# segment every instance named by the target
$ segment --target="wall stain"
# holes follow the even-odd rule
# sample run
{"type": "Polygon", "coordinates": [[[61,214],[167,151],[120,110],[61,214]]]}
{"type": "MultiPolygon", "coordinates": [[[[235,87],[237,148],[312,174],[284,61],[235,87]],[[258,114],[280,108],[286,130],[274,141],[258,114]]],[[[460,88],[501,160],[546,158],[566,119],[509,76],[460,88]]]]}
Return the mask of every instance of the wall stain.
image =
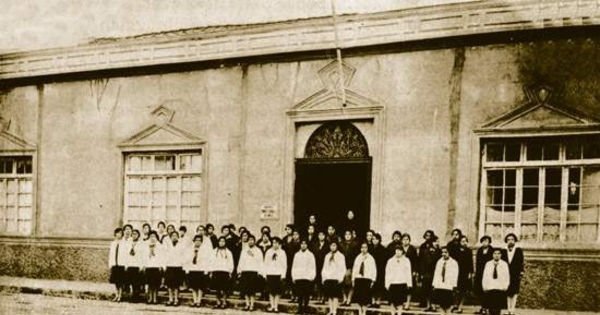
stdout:
{"type": "Polygon", "coordinates": [[[544,41],[539,41],[521,45],[516,60],[519,72],[519,80],[524,87],[533,88],[543,86],[550,88],[553,92],[550,102],[555,105],[571,106],[590,114],[600,117],[597,113],[600,102],[600,59],[600,37],[592,38],[575,37],[575,38],[544,41]]]}
{"type": "Polygon", "coordinates": [[[449,85],[451,89],[449,100],[450,124],[449,164],[450,162],[449,175],[448,208],[447,217],[447,234],[450,234],[451,230],[454,229],[456,212],[456,201],[458,162],[459,140],[460,107],[462,88],[462,76],[464,68],[465,58],[465,47],[454,49],[454,62],[449,81],[449,85]]]}

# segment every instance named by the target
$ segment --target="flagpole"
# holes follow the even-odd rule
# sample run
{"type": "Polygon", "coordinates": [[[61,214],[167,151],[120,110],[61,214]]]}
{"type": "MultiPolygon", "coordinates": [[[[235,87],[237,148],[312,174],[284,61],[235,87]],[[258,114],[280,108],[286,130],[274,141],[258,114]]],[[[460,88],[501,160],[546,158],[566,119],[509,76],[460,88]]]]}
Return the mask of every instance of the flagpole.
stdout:
{"type": "Polygon", "coordinates": [[[337,25],[337,17],[335,7],[335,0],[331,0],[331,6],[333,22],[334,32],[334,38],[336,50],[336,54],[338,65],[339,78],[341,87],[342,107],[346,107],[346,95],[344,75],[343,71],[342,56],[341,48],[339,43],[339,39],[337,25]]]}

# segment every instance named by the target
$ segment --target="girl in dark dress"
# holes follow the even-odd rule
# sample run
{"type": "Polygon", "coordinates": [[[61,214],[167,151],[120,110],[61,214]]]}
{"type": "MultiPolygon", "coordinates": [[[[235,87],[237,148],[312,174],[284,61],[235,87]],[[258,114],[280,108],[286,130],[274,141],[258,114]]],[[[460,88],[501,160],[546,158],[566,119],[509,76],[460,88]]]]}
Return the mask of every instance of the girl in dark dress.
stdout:
{"type": "Polygon", "coordinates": [[[455,258],[459,266],[459,270],[457,288],[455,296],[455,305],[452,309],[452,311],[456,311],[456,313],[462,313],[462,307],[464,302],[464,298],[468,291],[472,290],[473,264],[473,257],[471,249],[468,246],[468,238],[463,235],[460,239],[460,247],[457,253],[455,258]]]}
{"type": "Polygon", "coordinates": [[[312,245],[311,250],[315,257],[316,265],[316,273],[315,286],[316,294],[314,295],[321,305],[325,303],[325,302],[322,290],[322,283],[321,274],[323,266],[325,256],[329,250],[329,245],[326,240],[326,235],[324,231],[317,231],[317,241],[312,245]]]}
{"type": "Polygon", "coordinates": [[[346,230],[344,233],[344,241],[341,242],[339,246],[339,251],[344,254],[346,262],[346,273],[343,282],[342,286],[343,292],[343,300],[341,304],[343,306],[348,306],[352,302],[353,290],[352,280],[351,276],[353,264],[354,261],[359,252],[358,245],[353,239],[351,230],[346,230]]]}
{"type": "MultiPolygon", "coordinates": [[[[481,247],[477,250],[476,257],[476,261],[474,281],[474,292],[482,303],[484,297],[484,293],[482,287],[482,281],[483,273],[485,266],[487,262],[493,259],[493,252],[494,248],[491,246],[492,240],[490,236],[486,235],[480,238],[481,247]]],[[[475,313],[480,314],[485,314],[487,310],[482,306],[480,310],[475,313]]]]}
{"type": "MultiPolygon", "coordinates": [[[[416,248],[410,244],[411,240],[410,234],[406,233],[401,236],[401,246],[403,250],[405,257],[410,261],[413,281],[416,282],[418,275],[418,254],[416,248]]],[[[412,291],[408,290],[407,300],[403,307],[404,310],[408,310],[411,300],[412,295],[412,291]]]]}
{"type": "Polygon", "coordinates": [[[441,252],[439,248],[438,237],[431,231],[426,231],[424,235],[425,241],[420,247],[419,258],[420,277],[422,285],[421,296],[423,304],[426,305],[425,311],[436,311],[432,306],[431,299],[431,294],[433,289],[432,285],[434,273],[437,261],[441,258],[441,252]]]}
{"type": "Polygon", "coordinates": [[[388,258],[388,254],[386,249],[381,243],[381,235],[377,233],[373,237],[373,247],[371,253],[375,261],[377,269],[376,279],[373,288],[372,295],[373,293],[373,307],[377,308],[380,307],[380,303],[381,299],[385,292],[385,270],[388,258]]]}
{"type": "Polygon", "coordinates": [[[461,230],[459,229],[453,229],[451,233],[451,239],[447,244],[447,246],[450,256],[451,257],[456,260],[456,258],[461,246],[460,244],[460,240],[463,235],[461,230]]]}
{"type": "Polygon", "coordinates": [[[512,233],[505,236],[505,243],[507,244],[507,248],[503,252],[502,259],[508,263],[510,275],[510,284],[506,293],[507,297],[507,306],[509,315],[514,315],[518,294],[520,290],[520,283],[523,276],[524,264],[524,257],[523,250],[516,246],[518,239],[516,235],[512,233]]]}

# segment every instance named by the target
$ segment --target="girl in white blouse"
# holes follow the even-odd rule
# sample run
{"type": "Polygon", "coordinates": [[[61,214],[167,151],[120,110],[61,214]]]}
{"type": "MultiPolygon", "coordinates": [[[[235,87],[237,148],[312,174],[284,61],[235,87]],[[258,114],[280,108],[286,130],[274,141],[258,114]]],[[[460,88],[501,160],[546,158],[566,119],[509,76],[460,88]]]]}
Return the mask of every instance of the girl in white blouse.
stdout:
{"type": "Polygon", "coordinates": [[[148,295],[147,304],[157,304],[157,292],[162,280],[162,272],[165,268],[164,258],[165,258],[163,247],[159,242],[159,237],[156,231],[152,231],[149,233],[148,246],[146,253],[144,253],[143,262],[146,284],[148,287],[148,295]]]}
{"type": "Polygon", "coordinates": [[[438,261],[434,273],[433,283],[435,302],[443,309],[444,313],[447,313],[454,300],[453,291],[457,287],[458,277],[458,264],[454,259],[450,257],[448,248],[445,246],[441,248],[442,257],[438,261]]]}
{"type": "Polygon", "coordinates": [[[169,242],[166,242],[162,245],[165,246],[165,261],[166,269],[164,278],[165,284],[167,287],[169,296],[169,300],[166,305],[169,306],[175,306],[179,305],[179,287],[182,285],[185,275],[183,271],[183,261],[185,246],[183,242],[179,240],[179,233],[176,231],[172,231],[170,235],[169,242]]]}
{"type": "Polygon", "coordinates": [[[484,292],[484,307],[489,310],[490,315],[499,315],[502,309],[506,307],[506,293],[510,283],[509,265],[503,260],[501,260],[502,253],[500,248],[495,248],[493,251],[493,260],[487,262],[484,268],[482,280],[482,288],[484,292]]]}
{"type": "Polygon", "coordinates": [[[115,285],[116,289],[116,293],[113,301],[119,302],[121,299],[123,288],[125,281],[125,272],[124,255],[125,251],[123,250],[124,244],[122,241],[123,237],[123,233],[122,228],[116,228],[114,231],[114,239],[110,245],[108,261],[108,266],[110,269],[110,277],[109,282],[115,285]]]}
{"type": "MultiPolygon", "coordinates": [[[[208,247],[204,245],[205,241],[202,235],[194,235],[192,242],[192,246],[186,249],[184,269],[187,274],[188,285],[192,292],[193,302],[192,306],[196,307],[200,307],[201,305],[203,293],[206,289],[208,285],[208,273],[210,269],[209,259],[212,255],[212,245],[208,246],[208,247]]],[[[211,243],[209,239],[207,243],[211,243]]]]}
{"type": "Polygon", "coordinates": [[[323,283],[323,291],[324,297],[328,299],[329,314],[336,315],[340,296],[342,295],[341,284],[345,275],[346,271],[345,257],[342,253],[338,251],[338,245],[335,241],[330,243],[330,252],[325,255],[321,275],[323,283]]]}
{"type": "Polygon", "coordinates": [[[368,252],[368,243],[362,242],[360,249],[360,253],[354,261],[352,272],[352,281],[354,289],[354,297],[359,305],[359,315],[366,315],[367,310],[367,306],[371,301],[371,290],[377,275],[377,267],[374,259],[368,252]]]}
{"type": "MultiPolygon", "coordinates": [[[[407,298],[410,288],[412,288],[412,277],[411,262],[405,255],[405,251],[401,245],[395,245],[395,255],[388,260],[386,265],[385,282],[385,286],[388,291],[389,297],[389,301],[392,307],[392,315],[396,313],[400,314],[400,307],[407,302],[407,298]]],[[[408,307],[405,304],[405,309],[408,307]]]]}
{"type": "Polygon", "coordinates": [[[303,314],[308,312],[308,305],[310,297],[310,294],[316,274],[316,264],[314,255],[308,249],[308,241],[304,238],[300,243],[300,250],[295,255],[293,261],[291,272],[292,277],[296,290],[296,294],[298,298],[298,313],[303,314]]]}
{"type": "Polygon", "coordinates": [[[143,261],[144,252],[146,245],[140,238],[140,230],[134,229],[132,233],[132,238],[128,245],[125,257],[127,287],[131,286],[131,300],[138,300],[139,294],[143,289],[144,282],[142,277],[143,261]]]}
{"type": "Polygon", "coordinates": [[[225,309],[227,306],[227,297],[230,286],[231,274],[234,269],[234,260],[232,252],[226,248],[226,239],[222,235],[218,240],[218,246],[214,250],[211,261],[211,274],[212,288],[216,291],[217,301],[215,308],[220,308],[225,309]]]}
{"type": "Polygon", "coordinates": [[[287,257],[285,252],[281,248],[281,239],[274,237],[272,241],[272,247],[265,253],[263,274],[266,279],[266,285],[269,296],[270,304],[270,308],[266,310],[269,312],[278,312],[278,304],[282,289],[282,284],[285,279],[287,268],[287,257]]]}
{"type": "Polygon", "coordinates": [[[246,305],[244,310],[248,311],[252,311],[254,308],[255,295],[258,290],[259,278],[259,274],[262,274],[263,257],[262,252],[255,244],[255,236],[248,234],[246,246],[242,246],[237,270],[240,275],[240,293],[245,299],[246,305]]]}

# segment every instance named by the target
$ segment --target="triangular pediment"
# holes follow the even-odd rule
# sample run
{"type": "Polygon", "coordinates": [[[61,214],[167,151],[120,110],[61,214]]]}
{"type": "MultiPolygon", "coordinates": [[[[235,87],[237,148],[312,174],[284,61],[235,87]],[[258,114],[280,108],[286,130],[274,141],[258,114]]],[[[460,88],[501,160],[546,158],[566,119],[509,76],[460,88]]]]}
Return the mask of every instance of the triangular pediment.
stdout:
{"type": "Polygon", "coordinates": [[[205,143],[202,139],[186,132],[168,123],[166,124],[155,124],[134,135],[120,145],[123,146],[146,146],[169,145],[192,145],[205,143]]]}
{"type": "Polygon", "coordinates": [[[0,151],[30,151],[35,150],[35,145],[31,144],[26,141],[7,131],[0,131],[0,151]]]}
{"type": "MultiPolygon", "coordinates": [[[[289,112],[314,111],[336,109],[342,108],[342,97],[333,91],[325,89],[323,89],[303,100],[293,107],[289,112]]],[[[378,102],[367,97],[361,95],[346,88],[345,94],[346,102],[346,107],[351,108],[358,108],[377,107],[379,106],[378,102]]]]}
{"type": "Polygon", "coordinates": [[[479,131],[505,131],[528,130],[575,129],[600,126],[600,121],[571,108],[565,107],[560,107],[543,103],[536,104],[527,104],[498,117],[490,121],[482,126],[479,131]]]}
{"type": "Polygon", "coordinates": [[[357,69],[345,62],[339,63],[336,59],[320,69],[317,73],[323,85],[322,89],[311,95],[298,103],[289,110],[287,114],[294,115],[303,112],[321,111],[360,108],[368,108],[381,107],[376,101],[353,91],[348,88],[357,69]]]}

